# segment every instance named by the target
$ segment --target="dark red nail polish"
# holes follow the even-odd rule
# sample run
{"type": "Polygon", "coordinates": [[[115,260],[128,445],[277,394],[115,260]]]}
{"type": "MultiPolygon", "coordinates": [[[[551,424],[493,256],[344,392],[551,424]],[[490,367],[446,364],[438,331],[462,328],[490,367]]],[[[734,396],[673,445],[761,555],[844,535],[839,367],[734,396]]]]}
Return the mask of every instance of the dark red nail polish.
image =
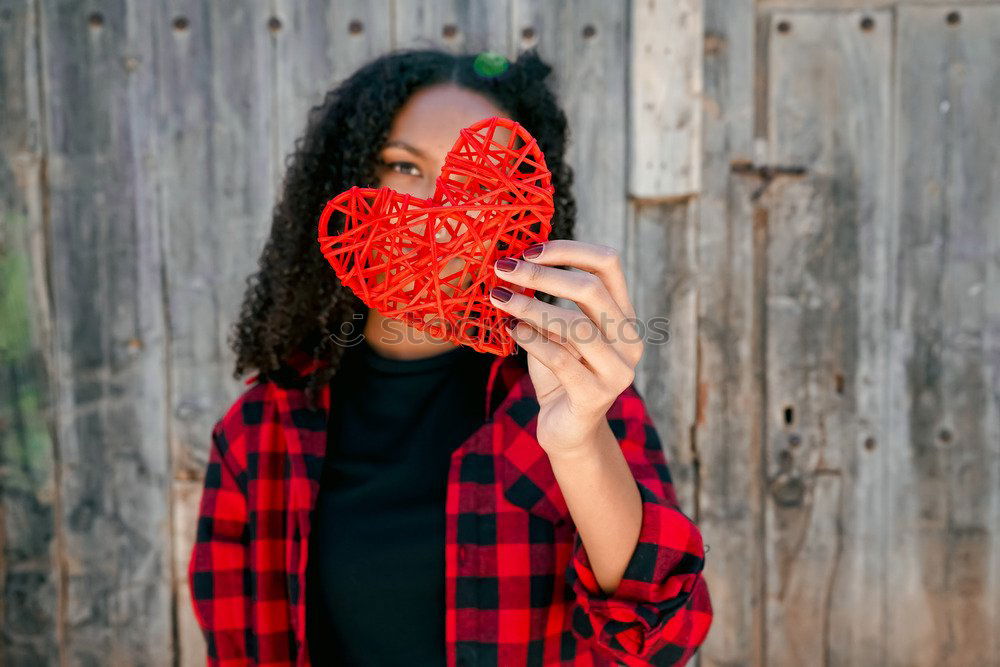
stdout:
{"type": "Polygon", "coordinates": [[[508,302],[513,295],[512,291],[503,287],[498,286],[491,289],[490,293],[491,297],[503,303],[508,302]]]}
{"type": "Polygon", "coordinates": [[[518,262],[516,259],[510,258],[499,258],[495,263],[496,268],[500,271],[504,272],[508,272],[512,271],[517,268],[518,262]]]}
{"type": "Polygon", "coordinates": [[[518,322],[520,322],[519,318],[512,317],[506,322],[506,327],[510,330],[515,329],[518,322]]]}
{"type": "Polygon", "coordinates": [[[523,257],[527,259],[532,259],[538,257],[541,253],[543,249],[543,244],[535,244],[526,249],[522,254],[523,257]]]}

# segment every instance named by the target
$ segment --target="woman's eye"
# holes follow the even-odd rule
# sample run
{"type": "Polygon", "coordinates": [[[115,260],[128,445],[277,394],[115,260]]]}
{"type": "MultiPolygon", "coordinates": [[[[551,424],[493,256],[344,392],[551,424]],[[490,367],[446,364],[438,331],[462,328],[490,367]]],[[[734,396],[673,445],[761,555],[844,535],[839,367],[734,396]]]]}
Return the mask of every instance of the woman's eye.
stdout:
{"type": "Polygon", "coordinates": [[[418,176],[420,175],[419,168],[414,164],[410,162],[398,161],[390,162],[384,163],[387,168],[393,171],[409,175],[418,176]]]}

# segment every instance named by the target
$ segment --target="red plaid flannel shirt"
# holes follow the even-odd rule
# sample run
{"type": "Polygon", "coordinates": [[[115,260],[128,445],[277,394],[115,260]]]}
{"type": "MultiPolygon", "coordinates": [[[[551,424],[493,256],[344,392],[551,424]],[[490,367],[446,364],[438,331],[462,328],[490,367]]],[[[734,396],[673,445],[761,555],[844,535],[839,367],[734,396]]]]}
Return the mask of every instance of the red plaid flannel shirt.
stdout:
{"type": "MultiPolygon", "coordinates": [[[[526,368],[511,356],[494,360],[486,397],[501,400],[484,425],[452,453],[446,499],[446,653],[448,667],[498,665],[681,665],[687,662],[708,633],[713,613],[702,572],[705,556],[700,531],[678,507],[661,444],[640,395],[632,387],[621,394],[607,415],[642,494],[643,516],[638,543],[617,590],[609,596],[600,589],[549,463],[535,436],[538,405],[526,368]]],[[[210,665],[309,665],[305,628],[305,578],[311,510],[317,497],[326,441],[329,388],[313,409],[306,403],[305,378],[316,366],[297,358],[281,374],[259,380],[240,397],[213,430],[193,552],[189,565],[189,586],[196,616],[206,638],[210,665]]]]}

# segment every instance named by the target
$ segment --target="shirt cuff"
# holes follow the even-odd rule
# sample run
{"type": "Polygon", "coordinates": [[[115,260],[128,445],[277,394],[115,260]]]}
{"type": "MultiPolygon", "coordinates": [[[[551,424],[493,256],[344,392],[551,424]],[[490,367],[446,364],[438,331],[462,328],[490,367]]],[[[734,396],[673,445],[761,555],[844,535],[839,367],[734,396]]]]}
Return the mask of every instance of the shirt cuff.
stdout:
{"type": "Polygon", "coordinates": [[[681,665],[692,655],[707,633],[712,614],[706,586],[701,574],[704,564],[704,551],[701,535],[694,523],[677,508],[658,496],[641,482],[637,482],[642,500],[643,515],[638,541],[619,585],[612,595],[605,593],[598,584],[579,533],[575,533],[573,553],[565,574],[576,599],[572,622],[573,631],[582,639],[591,640],[596,650],[629,665],[681,665]]]}

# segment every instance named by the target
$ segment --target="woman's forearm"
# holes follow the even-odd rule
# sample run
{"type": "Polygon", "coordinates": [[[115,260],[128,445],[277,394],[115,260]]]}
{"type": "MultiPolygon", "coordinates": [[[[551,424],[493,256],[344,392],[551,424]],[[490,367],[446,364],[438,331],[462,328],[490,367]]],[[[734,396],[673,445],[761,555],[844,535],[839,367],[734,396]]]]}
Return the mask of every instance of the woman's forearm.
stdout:
{"type": "Polygon", "coordinates": [[[606,593],[612,594],[617,588],[638,542],[642,518],[642,503],[637,484],[619,445],[606,420],[602,420],[596,431],[588,441],[569,451],[549,454],[550,463],[599,584],[606,593]]]}

